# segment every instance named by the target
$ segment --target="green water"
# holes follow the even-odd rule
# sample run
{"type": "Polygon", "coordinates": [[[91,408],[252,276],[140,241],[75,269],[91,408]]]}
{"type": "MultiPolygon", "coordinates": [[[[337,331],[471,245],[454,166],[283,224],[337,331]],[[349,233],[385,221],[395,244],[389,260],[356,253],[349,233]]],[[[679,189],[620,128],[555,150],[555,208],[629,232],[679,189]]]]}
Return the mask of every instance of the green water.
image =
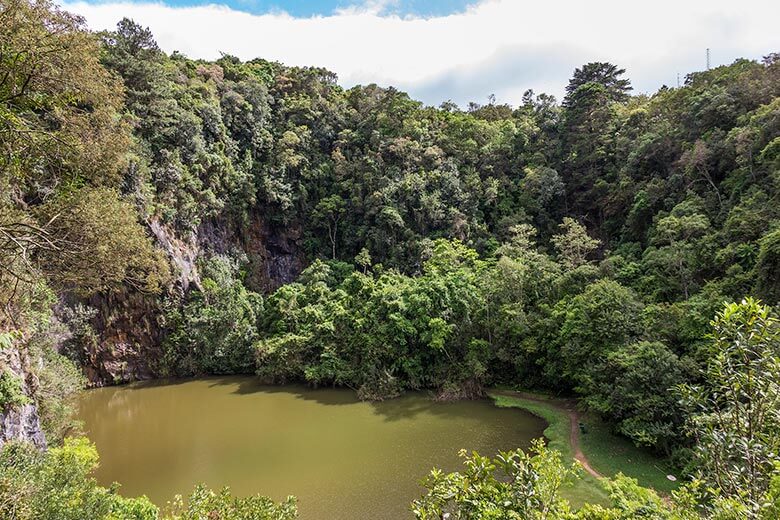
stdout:
{"type": "Polygon", "coordinates": [[[488,401],[434,402],[422,393],[380,403],[359,402],[350,390],[260,386],[250,377],[222,377],[167,383],[148,383],[86,391],[81,399],[79,416],[89,437],[96,443],[102,460],[96,475],[101,484],[122,483],[121,492],[129,497],[143,494],[162,507],[176,494],[187,494],[198,481],[213,487],[228,485],[238,495],[264,494],[278,500],[290,494],[297,495],[302,520],[398,519],[411,517],[408,504],[423,491],[419,483],[433,466],[452,471],[459,468],[458,449],[478,450],[484,454],[529,445],[530,440],[541,436],[545,425],[541,419],[516,409],[499,409],[488,401]]]}

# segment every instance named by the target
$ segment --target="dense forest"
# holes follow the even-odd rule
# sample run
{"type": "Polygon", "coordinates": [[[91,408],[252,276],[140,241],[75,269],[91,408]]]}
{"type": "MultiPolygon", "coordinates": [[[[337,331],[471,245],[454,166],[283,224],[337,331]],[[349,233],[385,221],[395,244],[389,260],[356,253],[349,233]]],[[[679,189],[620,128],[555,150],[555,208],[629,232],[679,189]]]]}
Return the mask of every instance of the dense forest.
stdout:
{"type": "MultiPolygon", "coordinates": [[[[641,508],[646,518],[776,518],[780,509],[780,327],[773,311],[780,289],[780,54],[688,74],[683,86],[635,96],[625,70],[611,63],[592,62],[574,70],[563,100],[528,90],[521,105],[425,106],[396,89],[372,85],[343,89],[329,70],[224,56],[213,63],[161,51],[149,30],[125,18],[113,32],[90,33],[82,20],[43,0],[0,0],[0,416],[5,421],[0,441],[24,437],[45,451],[8,441],[0,456],[0,518],[157,518],[157,507],[96,487],[88,474],[97,457],[87,441],[71,438],[69,398],[87,384],[108,384],[152,377],[251,373],[268,382],[353,387],[362,400],[388,399],[410,390],[431,390],[438,399],[475,398],[497,384],[577,397],[581,406],[605,418],[618,432],[698,477],[670,502],[626,480],[608,483],[616,505],[571,511],[554,492],[568,468],[542,445],[495,460],[469,458],[464,474],[431,475],[429,495],[413,505],[418,518],[438,518],[447,507],[463,518],[637,518],[641,508]],[[485,468],[498,466],[510,479],[495,479],[485,468]],[[63,493],[56,510],[46,495],[63,493]]],[[[294,515],[294,503],[274,504],[264,498],[240,499],[198,488],[171,518],[205,518],[203,511],[222,511],[212,518],[284,518],[294,515]]]]}

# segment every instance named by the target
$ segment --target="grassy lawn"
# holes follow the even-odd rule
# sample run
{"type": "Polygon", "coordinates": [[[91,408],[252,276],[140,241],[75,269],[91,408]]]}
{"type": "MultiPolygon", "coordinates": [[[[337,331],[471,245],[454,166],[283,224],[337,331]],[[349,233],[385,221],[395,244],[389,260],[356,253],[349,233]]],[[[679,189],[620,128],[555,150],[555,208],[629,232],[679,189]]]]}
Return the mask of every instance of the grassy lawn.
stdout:
{"type": "MultiPolygon", "coordinates": [[[[501,395],[491,395],[497,406],[519,408],[532,413],[544,419],[549,424],[543,433],[548,442],[548,446],[561,452],[565,460],[574,461],[574,453],[570,441],[570,421],[567,414],[553,406],[529,400],[501,395]]],[[[569,500],[574,507],[581,507],[585,502],[604,504],[608,504],[608,497],[598,480],[583,471],[581,478],[574,480],[563,489],[563,496],[569,500]]]]}
{"type": "MultiPolygon", "coordinates": [[[[585,433],[579,434],[581,448],[593,468],[605,476],[613,476],[620,472],[638,480],[640,484],[665,493],[674,489],[675,484],[666,478],[667,471],[664,461],[634,446],[628,439],[612,434],[604,423],[594,417],[582,416],[581,420],[585,425],[585,433]]],[[[555,400],[544,395],[534,394],[534,398],[551,403],[501,395],[491,395],[497,406],[521,408],[542,418],[549,424],[544,433],[550,447],[561,452],[566,459],[574,460],[574,452],[570,442],[570,420],[567,412],[559,408],[555,400]]],[[[586,502],[607,504],[608,496],[597,479],[583,472],[583,477],[565,487],[563,494],[576,508],[586,502]]]]}
{"type": "Polygon", "coordinates": [[[595,469],[604,475],[612,476],[620,472],[638,480],[641,485],[652,488],[663,493],[668,493],[675,489],[678,483],[668,480],[666,475],[671,473],[678,477],[668,466],[665,461],[646,451],[636,447],[629,439],[611,433],[608,425],[597,418],[585,416],[580,420],[585,423],[586,433],[580,435],[580,441],[581,449],[595,469]]]}

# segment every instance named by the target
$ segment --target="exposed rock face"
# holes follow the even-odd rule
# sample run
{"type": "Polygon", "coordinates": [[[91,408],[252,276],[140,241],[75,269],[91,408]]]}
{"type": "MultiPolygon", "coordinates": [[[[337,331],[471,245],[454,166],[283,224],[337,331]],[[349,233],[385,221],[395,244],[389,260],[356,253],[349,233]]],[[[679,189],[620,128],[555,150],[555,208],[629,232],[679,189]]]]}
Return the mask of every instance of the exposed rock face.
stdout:
{"type": "Polygon", "coordinates": [[[172,230],[155,219],[149,222],[149,227],[159,247],[165,251],[169,259],[175,278],[175,284],[182,293],[187,292],[191,283],[199,284],[200,280],[196,263],[200,250],[197,234],[193,233],[183,239],[172,230]]]}
{"type": "MultiPolygon", "coordinates": [[[[23,440],[31,442],[36,446],[42,449],[46,447],[46,442],[37,409],[34,404],[26,404],[14,407],[4,412],[0,409],[0,449],[8,440],[23,440]]],[[[33,386],[29,369],[30,360],[25,351],[13,347],[8,349],[0,350],[0,366],[9,371],[22,381],[22,390],[28,397],[33,398],[33,386]]]]}
{"type": "Polygon", "coordinates": [[[271,292],[284,284],[292,282],[298,276],[305,266],[303,253],[298,245],[301,233],[300,227],[295,225],[284,231],[273,231],[268,224],[259,217],[254,217],[241,236],[241,244],[249,259],[249,274],[247,282],[251,289],[261,292],[271,292]]]}
{"type": "Polygon", "coordinates": [[[8,440],[22,440],[31,442],[40,449],[46,448],[46,442],[44,434],[42,430],[36,406],[32,404],[26,404],[5,413],[0,412],[0,449],[8,440]]]}
{"type": "MultiPolygon", "coordinates": [[[[196,231],[183,236],[156,220],[150,222],[149,227],[159,247],[165,251],[171,263],[174,279],[166,295],[175,301],[202,283],[196,266],[199,259],[214,254],[245,254],[248,261],[247,286],[253,290],[266,293],[294,280],[305,266],[303,253],[299,245],[300,227],[292,226],[285,230],[275,229],[257,213],[240,230],[223,222],[205,222],[196,231]]],[[[84,373],[92,385],[116,384],[159,377],[159,361],[162,354],[161,344],[165,335],[161,297],[140,294],[129,290],[94,296],[86,303],[98,311],[91,323],[98,334],[98,341],[86,354],[84,373]]]]}
{"type": "Polygon", "coordinates": [[[90,347],[85,354],[83,371],[90,384],[97,386],[125,383],[131,381],[151,379],[158,376],[158,364],[162,354],[161,345],[164,333],[160,320],[162,312],[159,300],[152,296],[144,295],[137,292],[122,292],[96,295],[89,300],[89,305],[98,311],[92,324],[98,335],[98,342],[90,347]]]}
{"type": "Polygon", "coordinates": [[[210,254],[229,254],[244,253],[249,261],[247,282],[250,289],[260,292],[270,292],[282,285],[293,281],[305,267],[304,256],[299,244],[301,236],[300,225],[294,224],[283,230],[273,228],[261,215],[253,214],[246,225],[239,228],[223,222],[204,222],[196,232],[186,237],[180,237],[172,230],[155,219],[148,224],[157,241],[158,245],[167,253],[174,271],[175,278],[174,287],[184,294],[188,291],[191,285],[200,286],[200,276],[197,269],[197,259],[210,254]]]}

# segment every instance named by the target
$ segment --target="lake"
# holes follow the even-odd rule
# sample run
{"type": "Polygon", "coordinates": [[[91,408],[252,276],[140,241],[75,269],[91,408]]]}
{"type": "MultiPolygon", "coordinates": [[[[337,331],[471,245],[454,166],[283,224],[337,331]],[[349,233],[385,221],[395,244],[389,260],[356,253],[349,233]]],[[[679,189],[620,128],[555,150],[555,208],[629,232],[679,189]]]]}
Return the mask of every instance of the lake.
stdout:
{"type": "Polygon", "coordinates": [[[144,494],[161,507],[176,494],[187,494],[200,481],[216,489],[227,484],[235,494],[243,496],[261,493],[277,500],[296,494],[302,520],[411,518],[409,503],[424,492],[420,482],[434,466],[449,471],[460,469],[460,448],[493,455],[498,451],[528,446],[531,440],[541,436],[546,422],[518,409],[500,409],[487,400],[442,403],[431,400],[426,394],[418,393],[379,403],[360,402],[351,390],[259,385],[253,377],[222,377],[180,381],[143,383],[85,391],[79,402],[79,416],[90,439],[97,444],[101,461],[96,476],[101,485],[121,482],[120,492],[128,497],[144,494]]]}

